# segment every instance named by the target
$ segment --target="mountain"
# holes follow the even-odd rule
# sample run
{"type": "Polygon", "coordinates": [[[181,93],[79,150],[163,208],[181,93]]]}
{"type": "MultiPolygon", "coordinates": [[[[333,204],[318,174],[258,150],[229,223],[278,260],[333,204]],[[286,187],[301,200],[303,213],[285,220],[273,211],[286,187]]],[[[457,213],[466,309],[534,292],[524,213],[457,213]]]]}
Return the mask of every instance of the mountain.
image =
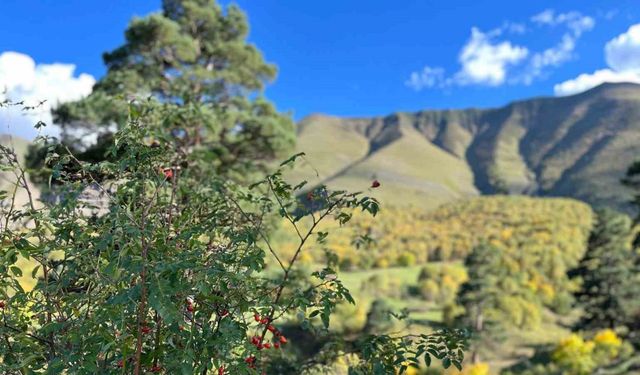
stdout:
{"type": "Polygon", "coordinates": [[[387,204],[408,205],[431,208],[446,202],[475,195],[505,192],[541,196],[561,196],[577,198],[597,206],[604,205],[626,210],[630,194],[619,182],[629,164],[640,155],[640,85],[624,83],[602,85],[575,96],[539,98],[514,102],[501,108],[453,110],[429,110],[412,113],[395,113],[385,117],[347,118],[316,114],[303,119],[298,126],[298,149],[306,153],[306,164],[291,173],[294,179],[308,179],[311,184],[325,183],[331,187],[360,190],[367,189],[373,179],[381,180],[382,186],[371,193],[387,204]]]}

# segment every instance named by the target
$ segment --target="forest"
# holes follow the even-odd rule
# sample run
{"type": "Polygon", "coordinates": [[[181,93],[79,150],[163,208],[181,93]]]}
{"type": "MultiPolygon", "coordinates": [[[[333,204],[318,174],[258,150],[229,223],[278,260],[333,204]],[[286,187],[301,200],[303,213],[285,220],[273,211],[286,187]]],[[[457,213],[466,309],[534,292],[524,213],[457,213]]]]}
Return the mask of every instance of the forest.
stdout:
{"type": "MultiPolygon", "coordinates": [[[[342,125],[324,130],[295,122],[264,96],[264,89],[278,71],[247,38],[249,26],[245,13],[236,5],[223,6],[214,0],[164,0],[161,11],[131,20],[121,46],[103,55],[106,72],[86,98],[57,105],[52,112],[53,124],[34,123],[39,135],[32,142],[2,135],[0,150],[0,374],[384,374],[545,375],[640,374],[640,161],[628,163],[628,149],[615,167],[625,174],[606,190],[629,192],[633,199],[553,194],[526,195],[500,173],[486,177],[486,190],[457,186],[453,175],[442,176],[437,198],[426,203],[422,184],[406,197],[407,185],[384,174],[369,174],[369,168],[409,170],[418,181],[459,166],[464,184],[472,184],[474,170],[495,170],[459,158],[445,145],[429,144],[426,153],[445,163],[423,173],[417,159],[402,167],[383,165],[409,146],[424,147],[422,136],[399,120],[372,137],[365,122],[348,124],[367,137],[367,153],[337,142],[335,152],[312,146],[331,138],[342,125]],[[334,159],[342,152],[350,155],[341,173],[334,159]],[[55,136],[40,131],[54,125],[61,131],[55,136]]],[[[0,110],[32,111],[38,108],[15,97],[0,101],[0,110]]],[[[559,150],[544,174],[571,159],[559,150]]],[[[480,155],[485,128],[472,135],[482,140],[467,147],[480,155]]]]}

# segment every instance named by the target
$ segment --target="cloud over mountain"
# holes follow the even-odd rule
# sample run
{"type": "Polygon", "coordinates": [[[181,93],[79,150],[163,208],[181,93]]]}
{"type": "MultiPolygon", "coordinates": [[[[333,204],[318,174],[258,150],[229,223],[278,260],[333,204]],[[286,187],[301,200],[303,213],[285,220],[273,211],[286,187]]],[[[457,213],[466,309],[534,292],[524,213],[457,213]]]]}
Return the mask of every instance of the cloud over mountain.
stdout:
{"type": "Polygon", "coordinates": [[[602,83],[607,82],[629,82],[640,83],[640,24],[634,24],[626,32],[619,35],[608,42],[604,47],[605,59],[609,68],[600,69],[592,73],[584,73],[574,78],[555,85],[554,90],[555,94],[560,96],[569,95],[585,91],[602,83]]]}

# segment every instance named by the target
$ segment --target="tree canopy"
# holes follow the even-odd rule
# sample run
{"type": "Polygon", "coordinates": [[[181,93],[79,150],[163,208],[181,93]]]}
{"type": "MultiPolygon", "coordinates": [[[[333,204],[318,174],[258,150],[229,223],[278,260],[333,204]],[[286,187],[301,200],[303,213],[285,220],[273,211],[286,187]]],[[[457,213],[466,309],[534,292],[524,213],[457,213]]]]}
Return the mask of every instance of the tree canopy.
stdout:
{"type": "Polygon", "coordinates": [[[123,126],[127,119],[127,101],[133,97],[151,97],[167,106],[177,107],[168,117],[156,119],[160,125],[171,130],[186,145],[206,148],[213,151],[211,165],[222,173],[262,164],[290,150],[295,140],[294,125],[289,116],[281,114],[262,94],[266,83],[274,79],[277,70],[274,65],[266,62],[258,49],[247,41],[249,28],[245,14],[234,4],[223,9],[215,0],[164,0],[161,11],[141,18],[134,18],[125,31],[125,44],[103,55],[108,74],[97,82],[91,95],[79,101],[63,104],[54,110],[54,123],[61,125],[63,142],[81,152],[78,157],[103,158],[115,130],[123,126]],[[98,142],[87,149],[79,147],[87,135],[98,136],[98,142]]]}
{"type": "Polygon", "coordinates": [[[640,297],[636,287],[638,281],[634,263],[637,257],[633,252],[631,247],[632,235],[632,223],[629,217],[611,210],[598,210],[595,224],[590,236],[586,253],[577,267],[569,272],[570,276],[581,280],[581,288],[575,293],[577,301],[583,307],[584,312],[577,325],[578,329],[621,328],[628,324],[634,314],[638,309],[638,301],[640,297]]]}

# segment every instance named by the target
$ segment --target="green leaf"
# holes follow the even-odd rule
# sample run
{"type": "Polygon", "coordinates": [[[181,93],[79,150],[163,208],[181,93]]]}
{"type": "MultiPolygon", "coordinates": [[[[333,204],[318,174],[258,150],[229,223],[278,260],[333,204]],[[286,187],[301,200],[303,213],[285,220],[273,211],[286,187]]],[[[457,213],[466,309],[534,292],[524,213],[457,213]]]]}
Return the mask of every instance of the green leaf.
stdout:
{"type": "Polygon", "coordinates": [[[304,152],[300,152],[300,153],[295,154],[281,163],[280,162],[280,166],[284,166],[292,163],[296,161],[297,159],[306,155],[304,152]]]}
{"type": "Polygon", "coordinates": [[[444,369],[448,369],[451,365],[451,360],[447,357],[443,359],[442,364],[444,369]]]}
{"type": "Polygon", "coordinates": [[[15,266],[11,266],[10,268],[13,273],[16,277],[21,277],[23,275],[22,271],[19,267],[15,266]]]}

